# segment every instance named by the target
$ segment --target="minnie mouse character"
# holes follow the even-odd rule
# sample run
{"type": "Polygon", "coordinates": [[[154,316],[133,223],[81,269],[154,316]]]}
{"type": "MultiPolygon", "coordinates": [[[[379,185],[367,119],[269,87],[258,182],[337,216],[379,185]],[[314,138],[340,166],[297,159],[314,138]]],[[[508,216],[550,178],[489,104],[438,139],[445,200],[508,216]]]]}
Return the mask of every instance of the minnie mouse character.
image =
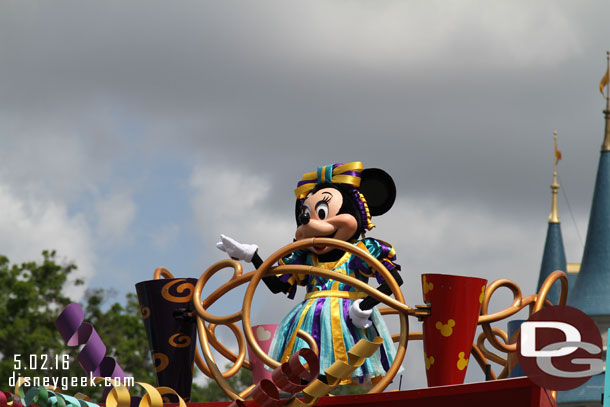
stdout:
{"type": "MultiPolygon", "coordinates": [[[[307,274],[288,275],[263,277],[263,281],[273,293],[286,292],[289,298],[294,298],[297,285],[306,286],[307,293],[303,302],[294,307],[280,324],[273,339],[269,353],[271,357],[281,362],[287,361],[291,354],[308,345],[295,334],[300,328],[314,336],[320,351],[320,368],[322,372],[336,360],[347,361],[347,351],[362,338],[371,340],[378,336],[383,338],[384,342],[380,349],[352,374],[352,378],[340,384],[364,382],[384,375],[394,360],[395,348],[389,332],[379,312],[375,307],[379,301],[356,290],[347,284],[334,280],[307,274]]],[[[318,237],[326,237],[351,242],[382,262],[400,286],[403,281],[398,273],[400,266],[395,263],[395,252],[391,245],[380,240],[364,237],[365,231],[374,228],[370,217],[384,214],[391,208],[395,200],[396,190],[393,179],[382,169],[364,169],[361,162],[345,164],[340,163],[319,167],[317,171],[305,174],[295,190],[296,200],[295,216],[297,225],[295,240],[318,237]]],[[[377,289],[387,295],[391,295],[391,289],[379,274],[359,258],[345,251],[325,246],[314,246],[307,250],[299,250],[280,260],[280,264],[303,264],[332,270],[366,282],[373,276],[382,284],[377,289]]],[[[256,245],[242,244],[222,234],[217,247],[236,259],[251,262],[258,268],[264,262],[258,254],[256,245]]]]}

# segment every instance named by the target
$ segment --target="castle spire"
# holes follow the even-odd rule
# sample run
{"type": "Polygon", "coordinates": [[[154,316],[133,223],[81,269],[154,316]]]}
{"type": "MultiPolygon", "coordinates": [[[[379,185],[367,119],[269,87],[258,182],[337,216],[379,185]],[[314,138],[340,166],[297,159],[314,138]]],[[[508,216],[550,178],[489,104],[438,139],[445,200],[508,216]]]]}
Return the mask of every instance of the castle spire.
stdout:
{"type": "MultiPolygon", "coordinates": [[[[610,177],[610,105],[608,91],[606,94],[605,125],[604,141],[602,146],[593,197],[587,233],[580,272],[568,298],[568,305],[578,308],[593,318],[604,333],[602,320],[610,314],[610,177]]],[[[600,91],[608,84],[608,69],[600,85],[600,91]]],[[[607,52],[607,65],[610,64],[610,54],[607,52]]]]}
{"type": "MultiPolygon", "coordinates": [[[[566,271],[567,267],[564,246],[562,236],[557,204],[557,195],[560,187],[557,181],[557,165],[562,156],[557,147],[557,131],[554,131],[554,153],[553,176],[553,182],[550,187],[552,191],[552,202],[551,213],[549,217],[547,234],[537,288],[538,292],[543,282],[553,271],[558,270],[566,271]]],[[[560,296],[560,288],[558,284],[553,284],[546,298],[554,304],[557,304],[560,296]]]]}

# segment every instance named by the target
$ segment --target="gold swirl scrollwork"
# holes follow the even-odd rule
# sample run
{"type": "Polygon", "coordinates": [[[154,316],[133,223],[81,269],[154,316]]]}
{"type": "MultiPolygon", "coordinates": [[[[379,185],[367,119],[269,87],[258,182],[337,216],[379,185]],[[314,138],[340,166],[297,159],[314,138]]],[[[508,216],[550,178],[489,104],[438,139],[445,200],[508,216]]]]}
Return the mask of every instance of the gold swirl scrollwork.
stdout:
{"type": "Polygon", "coordinates": [[[153,277],[155,280],[163,278],[170,279],[174,279],[173,275],[167,268],[163,267],[159,267],[155,269],[154,273],[154,277],[153,277]]]}
{"type": "Polygon", "coordinates": [[[177,333],[176,333],[169,338],[169,344],[174,347],[179,348],[189,347],[191,344],[191,339],[188,335],[177,333]]]}
{"type": "Polygon", "coordinates": [[[151,311],[150,307],[145,306],[141,306],[141,313],[143,320],[145,320],[150,317],[151,313],[151,311]]]}
{"type": "MultiPolygon", "coordinates": [[[[249,281],[255,272],[242,275],[243,270],[241,264],[233,260],[223,260],[213,265],[204,272],[196,285],[193,300],[194,306],[198,316],[198,329],[206,331],[199,333],[201,350],[204,357],[196,349],[195,361],[199,369],[209,377],[217,379],[214,374],[219,374],[224,379],[231,377],[237,373],[241,367],[252,369],[249,361],[245,360],[246,352],[246,343],[243,333],[235,322],[241,320],[241,311],[230,315],[222,316],[215,316],[209,313],[206,309],[227,292],[236,287],[249,281]],[[235,271],[229,282],[224,284],[202,301],[200,297],[202,289],[213,275],[226,267],[232,267],[235,271]],[[238,343],[238,354],[236,355],[219,342],[215,334],[216,326],[223,325],[229,328],[235,336],[238,343]],[[212,370],[209,361],[214,361],[211,351],[210,345],[234,364],[226,371],[221,373],[218,369],[212,370]],[[201,339],[204,334],[206,343],[201,339]]],[[[317,346],[313,337],[302,331],[298,331],[298,336],[305,340],[313,351],[317,353],[317,346]]],[[[237,395],[231,390],[227,394],[232,397],[247,398],[255,386],[251,386],[237,395]]],[[[226,388],[221,387],[226,393],[226,388]]]]}
{"type": "MultiPolygon", "coordinates": [[[[250,320],[252,302],[255,291],[262,278],[269,275],[305,273],[328,278],[348,284],[385,304],[388,308],[381,308],[382,315],[398,315],[400,319],[400,334],[391,336],[398,345],[397,352],[393,363],[383,378],[377,382],[369,392],[373,393],[383,391],[391,382],[400,367],[405,354],[408,340],[422,340],[422,332],[409,333],[407,316],[426,317],[430,311],[420,307],[413,309],[406,305],[399,287],[387,269],[375,258],[365,251],[349,243],[329,238],[315,238],[297,241],[282,248],[270,256],[257,270],[244,274],[240,263],[233,260],[221,260],[205,270],[194,287],[188,283],[178,286],[177,291],[191,290],[188,297],[178,297],[181,301],[192,297],[196,319],[201,353],[196,349],[195,362],[202,372],[215,380],[224,392],[239,405],[245,399],[251,396],[254,385],[237,394],[226,380],[243,368],[252,369],[246,358],[246,342],[256,356],[273,370],[281,364],[264,353],[255,339],[250,320]],[[305,265],[286,265],[274,266],[281,258],[297,250],[305,249],[315,245],[337,248],[353,254],[367,263],[388,282],[394,298],[379,292],[367,284],[349,276],[333,271],[305,265]],[[212,314],[207,310],[228,291],[247,283],[248,285],[241,309],[233,314],[218,316],[212,314]],[[213,275],[224,268],[233,268],[233,274],[231,278],[202,300],[201,294],[205,286],[213,275]],[[238,345],[238,355],[231,352],[216,337],[215,332],[218,325],[224,325],[234,334],[238,345]],[[226,371],[221,373],[214,359],[212,347],[234,364],[226,371]],[[243,331],[237,325],[241,320],[243,331]]],[[[546,298],[552,285],[559,280],[561,285],[559,305],[564,305],[567,297],[567,275],[561,271],[555,271],[548,276],[538,293],[523,297],[520,288],[510,280],[502,279],[491,282],[482,293],[481,314],[478,321],[483,331],[472,348],[474,357],[484,369],[489,360],[504,366],[498,378],[506,377],[509,372],[511,356],[517,350],[513,338],[509,339],[503,330],[491,327],[491,323],[509,318],[528,306],[530,315],[548,305],[552,305],[546,298]],[[492,296],[501,288],[508,288],[513,295],[512,304],[499,312],[489,313],[489,306],[492,296]],[[486,342],[497,351],[507,353],[508,357],[501,356],[486,347],[486,342]]],[[[313,337],[304,331],[298,331],[298,336],[304,339],[314,353],[318,354],[317,346],[313,337]]],[[[175,277],[166,269],[161,267],[155,270],[155,279],[175,277]]],[[[163,292],[169,294],[169,289],[184,279],[180,279],[167,284],[163,292]]],[[[160,360],[157,371],[163,366],[163,355],[156,353],[154,358],[160,360]]],[[[178,338],[171,337],[180,345],[186,342],[178,342],[178,338]]],[[[491,371],[491,379],[497,376],[491,371]]]]}
{"type": "MultiPolygon", "coordinates": [[[[385,376],[368,392],[372,393],[383,391],[389,384],[397,372],[405,355],[408,340],[422,340],[422,333],[409,333],[407,316],[425,317],[430,312],[423,309],[413,309],[406,305],[401,291],[389,272],[379,261],[363,250],[349,243],[329,238],[315,238],[297,241],[284,247],[273,254],[255,271],[245,274],[240,263],[233,260],[222,260],[212,265],[201,275],[194,289],[192,298],[195,310],[201,353],[196,352],[196,364],[208,376],[214,378],[224,392],[238,404],[251,395],[254,385],[237,394],[226,380],[243,367],[251,369],[250,363],[245,359],[246,342],[259,359],[273,370],[281,364],[263,352],[255,339],[250,320],[253,296],[261,279],[268,275],[304,273],[328,278],[348,284],[380,301],[391,308],[382,308],[382,315],[398,315],[400,319],[400,334],[392,336],[398,346],[395,360],[385,376]],[[328,270],[306,265],[286,265],[274,266],[281,258],[297,250],[305,249],[315,245],[337,248],[353,254],[367,263],[389,283],[394,298],[379,292],[367,284],[349,276],[328,270]],[[212,315],[208,310],[217,300],[231,290],[246,283],[248,285],[241,310],[225,316],[212,315]],[[232,268],[234,272],[231,278],[202,300],[201,293],[212,276],[224,268],[232,268]],[[238,355],[233,353],[218,341],[214,332],[219,324],[228,327],[235,336],[238,344],[238,355]],[[221,372],[215,362],[211,346],[234,364],[225,372],[221,372]],[[241,320],[243,331],[237,325],[241,320]]],[[[559,305],[564,305],[567,297],[567,275],[561,271],[554,271],[545,281],[537,294],[523,297],[520,288],[510,280],[502,279],[492,282],[482,293],[481,314],[478,321],[483,331],[473,346],[473,355],[483,368],[490,360],[504,367],[498,378],[506,377],[511,353],[516,351],[516,344],[509,340],[503,330],[491,327],[491,323],[509,318],[529,305],[531,314],[550,304],[546,298],[552,285],[560,279],[561,289],[559,305]],[[501,288],[508,288],[513,295],[512,304],[499,312],[489,313],[489,306],[492,296],[501,288]],[[501,356],[486,347],[486,341],[497,351],[509,354],[509,358],[501,356]]],[[[300,330],[297,334],[306,341],[317,355],[318,349],[312,336],[300,330]]],[[[155,278],[174,278],[166,269],[160,268],[155,271],[155,278]]],[[[494,380],[497,376],[491,371],[491,376],[494,380]]]]}
{"type": "MultiPolygon", "coordinates": [[[[168,400],[166,396],[171,394],[178,399],[178,407],[187,407],[186,401],[174,390],[168,387],[155,387],[149,384],[141,382],[135,382],[134,384],[142,388],[144,392],[139,403],[139,407],[163,407],[164,400],[168,400]]],[[[131,397],[129,387],[115,383],[111,383],[110,390],[106,396],[105,405],[109,407],[128,407],[138,400],[131,397]]],[[[107,378],[97,377],[92,381],[96,385],[106,384],[107,378]]],[[[61,404],[69,404],[67,401],[61,404]]]]}
{"type": "MultiPolygon", "coordinates": [[[[225,316],[214,316],[206,310],[223,295],[234,288],[248,281],[247,277],[242,275],[243,271],[241,264],[233,260],[224,260],[216,263],[203,272],[196,285],[193,295],[193,303],[195,309],[200,347],[203,357],[196,350],[195,361],[199,369],[209,377],[214,378],[223,391],[233,400],[242,400],[250,394],[236,394],[226,379],[237,373],[242,366],[251,370],[250,364],[245,359],[246,351],[245,340],[242,332],[235,323],[241,319],[241,311],[225,316]],[[231,267],[234,271],[232,278],[216,290],[202,301],[201,293],[205,285],[213,275],[227,267],[231,267]],[[236,337],[238,344],[238,355],[234,354],[219,342],[214,333],[217,325],[226,325],[236,337]],[[234,363],[226,372],[220,372],[214,360],[210,346],[211,345],[222,355],[234,363]]],[[[250,390],[255,386],[250,386],[250,390]]]]}
{"type": "Polygon", "coordinates": [[[175,279],[164,285],[161,292],[162,297],[166,300],[171,302],[178,303],[186,303],[191,301],[194,288],[193,283],[183,282],[187,279],[175,279]],[[180,296],[171,294],[170,291],[176,285],[175,291],[179,294],[185,294],[180,296]]]}
{"type": "Polygon", "coordinates": [[[505,279],[496,280],[489,284],[485,292],[478,323],[481,325],[483,331],[479,336],[475,346],[480,353],[477,359],[483,368],[484,363],[480,360],[484,357],[501,365],[504,369],[497,378],[505,378],[509,373],[509,362],[512,353],[516,352],[518,346],[513,340],[509,340],[507,333],[500,329],[491,327],[491,323],[509,318],[529,305],[529,316],[540,310],[546,305],[553,305],[546,298],[552,286],[559,280],[561,286],[560,297],[557,305],[565,305],[568,292],[568,282],[566,273],[557,269],[546,278],[537,294],[522,297],[520,288],[512,281],[505,279]],[[500,311],[493,313],[488,312],[491,299],[494,293],[502,287],[507,288],[513,293],[513,300],[511,305],[500,311]],[[485,340],[498,351],[508,354],[508,357],[503,357],[492,352],[485,347],[485,340]]]}
{"type": "Polygon", "coordinates": [[[347,242],[329,238],[312,238],[294,242],[275,252],[261,265],[252,278],[246,292],[242,309],[243,317],[242,322],[247,341],[252,350],[265,364],[274,369],[281,365],[264,353],[254,338],[250,318],[252,298],[259,282],[265,275],[305,273],[332,279],[348,284],[386,304],[400,311],[400,316],[401,333],[398,347],[394,362],[385,375],[370,391],[371,393],[383,391],[390,383],[400,367],[406,351],[408,332],[408,326],[407,315],[414,315],[415,311],[406,305],[401,291],[388,270],[375,258],[363,250],[347,242]],[[346,275],[312,266],[300,265],[288,265],[272,266],[281,258],[297,250],[305,249],[316,245],[337,248],[353,254],[367,263],[385,279],[389,284],[395,299],[381,293],[365,283],[346,275]]]}
{"type": "MultiPolygon", "coordinates": [[[[485,342],[487,339],[485,332],[481,332],[477,340],[476,345],[473,345],[473,349],[475,346],[479,352],[484,356],[485,364],[488,360],[496,363],[504,367],[502,371],[497,377],[494,372],[493,374],[494,379],[499,379],[506,378],[509,372],[507,368],[507,358],[499,355],[491,351],[485,346],[485,342]]],[[[492,332],[496,338],[500,338],[506,345],[508,343],[507,336],[506,332],[500,329],[496,328],[492,328],[492,332]]]]}
{"type": "Polygon", "coordinates": [[[160,372],[167,368],[169,364],[169,360],[168,356],[164,354],[159,352],[156,352],[152,355],[155,366],[155,368],[156,372],[160,372]],[[157,363],[158,360],[158,365],[157,363]]]}
{"type": "MultiPolygon", "coordinates": [[[[416,315],[418,311],[407,306],[398,285],[383,264],[363,250],[349,243],[329,238],[312,238],[298,241],[288,245],[273,254],[255,271],[244,274],[240,263],[233,260],[222,260],[209,267],[201,276],[196,284],[193,296],[193,302],[197,318],[199,340],[202,356],[197,351],[196,358],[197,367],[205,374],[215,379],[223,391],[233,400],[243,400],[250,396],[253,386],[238,394],[231,387],[226,379],[236,373],[242,367],[251,368],[249,363],[245,360],[246,342],[259,359],[273,370],[281,364],[263,352],[254,337],[250,317],[252,300],[258,284],[263,277],[268,275],[306,273],[333,279],[350,285],[393,308],[400,317],[401,334],[397,337],[398,347],[394,362],[386,374],[369,392],[379,392],[389,385],[400,367],[405,354],[408,337],[408,325],[407,316],[416,315]],[[394,299],[374,289],[367,284],[356,279],[333,271],[305,265],[290,265],[274,266],[278,260],[297,250],[308,248],[316,245],[323,245],[338,248],[355,255],[365,261],[389,283],[394,299]],[[229,315],[215,316],[208,312],[209,307],[227,292],[245,283],[249,283],[241,310],[229,315]],[[227,267],[233,268],[234,272],[230,280],[219,287],[202,301],[201,296],[203,288],[214,274],[227,267]],[[238,342],[238,355],[233,354],[216,339],[214,332],[217,325],[225,325],[232,331],[238,342]],[[234,363],[228,371],[220,372],[212,354],[210,344],[225,357],[234,363]],[[242,322],[243,333],[236,324],[238,320],[242,322]]],[[[297,335],[305,341],[314,353],[318,354],[317,346],[313,337],[304,331],[298,331],[297,335]]]]}
{"type": "Polygon", "coordinates": [[[558,305],[565,305],[567,300],[568,290],[568,281],[567,274],[562,271],[558,270],[550,274],[547,278],[543,283],[538,294],[536,302],[534,307],[531,311],[532,314],[542,309],[545,304],[551,304],[546,299],[547,296],[551,288],[556,281],[559,280],[561,285],[560,297],[558,301],[558,305]]]}

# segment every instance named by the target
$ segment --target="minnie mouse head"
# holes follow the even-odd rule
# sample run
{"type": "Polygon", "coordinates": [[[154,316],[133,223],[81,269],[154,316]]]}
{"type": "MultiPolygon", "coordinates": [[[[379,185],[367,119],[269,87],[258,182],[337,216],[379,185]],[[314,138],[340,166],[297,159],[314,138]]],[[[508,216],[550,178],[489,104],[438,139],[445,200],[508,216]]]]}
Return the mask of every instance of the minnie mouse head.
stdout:
{"type": "MultiPolygon", "coordinates": [[[[295,190],[296,199],[295,214],[297,225],[295,239],[298,240],[315,237],[328,237],[351,242],[357,240],[358,236],[373,228],[371,217],[384,214],[392,207],[396,196],[396,188],[391,176],[384,171],[376,168],[364,169],[360,161],[346,164],[340,163],[319,167],[317,171],[305,174],[295,190]]],[[[310,250],[319,256],[330,252],[332,248],[324,246],[314,246],[310,250]]]]}

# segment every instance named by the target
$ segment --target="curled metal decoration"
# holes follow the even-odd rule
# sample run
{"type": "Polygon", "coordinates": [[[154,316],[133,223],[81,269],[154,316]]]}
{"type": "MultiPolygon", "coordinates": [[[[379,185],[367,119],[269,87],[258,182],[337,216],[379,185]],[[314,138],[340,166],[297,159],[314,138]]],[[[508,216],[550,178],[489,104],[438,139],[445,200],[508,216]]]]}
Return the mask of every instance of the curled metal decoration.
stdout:
{"type": "MultiPolygon", "coordinates": [[[[507,358],[492,352],[485,347],[485,342],[487,339],[485,332],[481,332],[477,340],[476,345],[473,345],[473,349],[475,346],[485,359],[483,365],[481,366],[483,370],[486,363],[487,364],[489,360],[494,362],[498,364],[503,367],[502,372],[497,376],[492,372],[494,379],[502,379],[507,377],[509,373],[510,373],[508,369],[507,358]]],[[[492,328],[492,331],[495,337],[501,338],[504,342],[504,343],[508,343],[506,332],[500,329],[496,328],[492,328]]]]}
{"type": "MultiPolygon", "coordinates": [[[[240,263],[233,260],[223,260],[216,263],[203,272],[195,287],[193,296],[201,353],[196,352],[196,364],[203,373],[214,379],[225,393],[238,404],[252,395],[255,384],[238,394],[234,391],[226,379],[237,373],[241,367],[252,369],[246,358],[246,341],[259,359],[273,369],[281,365],[263,352],[255,339],[250,319],[252,301],[257,287],[262,277],[270,275],[304,273],[328,278],[348,284],[390,307],[380,308],[382,315],[398,315],[400,319],[400,334],[391,336],[398,346],[394,362],[386,374],[368,393],[381,392],[388,386],[400,367],[405,355],[408,340],[418,340],[422,338],[422,333],[409,333],[407,316],[425,317],[429,311],[409,307],[405,303],[401,290],[387,269],[375,258],[365,251],[349,243],[329,238],[313,238],[294,242],[275,252],[257,270],[244,274],[240,263]],[[274,266],[280,259],[297,250],[305,249],[315,245],[328,246],[346,251],[365,261],[387,281],[395,298],[387,296],[365,283],[352,277],[329,270],[307,265],[284,265],[274,266]],[[229,291],[248,282],[241,310],[224,316],[212,315],[208,310],[214,303],[229,291]],[[205,298],[200,298],[203,289],[213,275],[227,267],[234,269],[232,277],[205,298]],[[218,325],[225,325],[232,331],[238,341],[238,355],[234,354],[220,343],[215,336],[215,330],[218,325]],[[214,359],[210,345],[234,364],[225,372],[221,372],[214,359]],[[237,324],[241,320],[243,331],[237,324]]],[[[531,314],[550,304],[546,297],[552,285],[559,279],[561,284],[561,293],[559,304],[564,305],[567,297],[567,275],[561,271],[554,271],[544,282],[538,294],[523,297],[518,286],[510,280],[502,279],[492,282],[485,291],[478,323],[482,326],[483,332],[473,346],[480,364],[488,359],[504,366],[504,371],[497,377],[501,378],[507,375],[506,358],[493,353],[484,346],[485,339],[497,350],[507,353],[516,351],[516,344],[509,344],[505,332],[500,329],[491,327],[491,323],[506,319],[529,305],[531,314]],[[512,291],[513,297],[512,304],[499,312],[488,313],[489,304],[494,292],[503,287],[512,291]]],[[[319,353],[314,338],[304,331],[299,331],[297,335],[306,341],[314,353],[319,353]]],[[[155,278],[174,278],[168,270],[160,267],[155,272],[155,278]]]]}
{"type": "Polygon", "coordinates": [[[243,400],[244,398],[237,394],[220,371],[215,361],[209,346],[208,335],[208,331],[205,326],[203,320],[200,316],[196,317],[198,330],[199,342],[205,362],[212,376],[219,386],[231,400],[243,400]]]}
{"type": "MultiPolygon", "coordinates": [[[[257,356],[269,367],[276,368],[281,364],[264,353],[254,338],[250,321],[251,303],[257,286],[263,276],[281,274],[307,273],[333,279],[350,285],[392,307],[400,317],[401,325],[401,333],[396,339],[399,343],[395,360],[385,376],[369,392],[378,392],[387,387],[399,369],[405,354],[408,337],[408,326],[407,315],[415,315],[418,311],[407,306],[400,289],[389,272],[382,263],[363,250],[349,243],[329,238],[314,238],[299,241],[288,245],[276,252],[264,262],[258,270],[245,274],[239,262],[232,260],[222,260],[209,267],[200,277],[194,291],[193,299],[197,320],[200,347],[203,359],[197,351],[196,364],[203,373],[215,379],[223,391],[233,400],[242,400],[248,397],[253,390],[254,385],[238,394],[231,388],[226,379],[236,373],[241,367],[250,368],[249,362],[245,360],[245,340],[257,356]],[[367,284],[356,279],[333,271],[304,265],[292,265],[272,266],[280,259],[297,250],[307,248],[315,245],[327,245],[347,251],[357,256],[366,262],[384,278],[389,284],[395,299],[381,293],[367,284]],[[210,306],[229,291],[245,283],[249,283],[241,310],[229,315],[221,316],[212,315],[208,310],[210,306]],[[236,335],[240,354],[235,355],[219,343],[214,334],[217,325],[226,325],[236,335]],[[216,272],[228,267],[233,268],[234,272],[230,280],[219,287],[204,299],[200,297],[205,285],[216,272]],[[218,369],[211,351],[210,345],[234,363],[229,370],[223,373],[218,369]],[[242,320],[243,333],[235,323],[242,320]]],[[[304,339],[314,353],[318,353],[317,345],[313,337],[300,329],[297,334],[300,338],[304,339]]],[[[160,268],[155,271],[155,278],[165,277],[170,278],[174,277],[166,269],[160,268]]]]}
{"type": "Polygon", "coordinates": [[[157,280],[162,278],[171,279],[175,278],[171,272],[167,269],[164,267],[159,267],[155,269],[153,279],[157,280]]]}
{"type": "MultiPolygon", "coordinates": [[[[248,369],[251,369],[250,363],[245,359],[246,351],[244,338],[238,326],[234,322],[224,322],[235,318],[235,314],[227,317],[217,317],[209,315],[202,307],[202,311],[203,316],[211,316],[212,319],[228,327],[235,336],[238,343],[239,354],[235,355],[217,340],[214,334],[217,323],[211,323],[205,328],[209,342],[218,352],[229,360],[235,364],[225,372],[221,373],[224,378],[228,378],[236,374],[242,366],[248,369]]],[[[193,295],[194,308],[201,307],[200,295],[204,284],[218,271],[227,266],[232,266],[234,270],[233,278],[240,276],[242,272],[241,264],[232,260],[225,260],[214,265],[203,273],[196,286],[193,295]]],[[[198,368],[208,377],[214,378],[213,374],[206,363],[202,358],[197,348],[195,348],[195,362],[198,368]]],[[[162,267],[158,267],[154,273],[154,279],[166,278],[171,279],[175,279],[170,271],[162,267]]]]}
{"type": "Polygon", "coordinates": [[[483,330],[477,341],[477,346],[485,357],[505,367],[498,378],[506,377],[509,373],[507,367],[507,358],[498,355],[493,353],[484,346],[485,339],[498,351],[509,354],[517,351],[517,343],[510,343],[507,333],[500,329],[491,327],[491,323],[503,320],[517,313],[527,306],[530,306],[529,316],[540,310],[546,305],[552,305],[546,298],[553,284],[559,280],[561,287],[560,297],[557,305],[565,305],[567,299],[568,289],[568,282],[566,273],[560,270],[556,270],[548,276],[541,286],[538,294],[530,295],[522,297],[520,288],[512,281],[505,279],[496,280],[488,285],[482,304],[479,322],[483,330]],[[503,310],[489,314],[488,309],[491,298],[496,291],[501,287],[505,287],[512,291],[513,295],[513,300],[511,305],[503,310]],[[499,337],[502,341],[498,341],[499,337]]]}
{"type": "MultiPolygon", "coordinates": [[[[487,337],[483,331],[479,336],[476,344],[479,348],[485,357],[490,360],[501,365],[506,365],[506,358],[500,356],[490,351],[486,348],[484,343],[487,337]]],[[[501,338],[504,343],[507,344],[508,340],[506,332],[500,329],[496,328],[492,328],[492,332],[495,337],[501,338]]]]}
{"type": "MultiPolygon", "coordinates": [[[[243,269],[240,263],[234,260],[227,259],[218,262],[213,265],[204,272],[199,279],[195,287],[195,292],[193,298],[193,304],[198,315],[206,321],[210,323],[225,324],[239,321],[243,315],[241,310],[226,316],[215,316],[207,312],[206,308],[209,308],[216,299],[221,298],[219,294],[217,298],[210,299],[215,295],[213,294],[205,299],[205,303],[202,303],[201,298],[201,293],[205,285],[214,274],[226,267],[231,267],[235,270],[229,283],[235,281],[240,281],[240,286],[241,283],[240,277],[243,277],[243,269]]],[[[218,291],[225,286],[223,285],[216,291],[218,291]]],[[[224,289],[222,294],[226,293],[224,289]]]]}
{"type": "Polygon", "coordinates": [[[406,305],[400,289],[388,270],[375,258],[363,250],[347,242],[329,238],[311,238],[294,242],[273,253],[254,273],[246,292],[242,308],[242,321],[244,332],[249,345],[258,358],[271,368],[276,368],[281,364],[264,353],[254,338],[250,318],[252,299],[257,286],[263,276],[275,274],[287,274],[306,273],[336,280],[348,284],[386,304],[401,311],[400,316],[401,330],[398,349],[393,363],[385,376],[368,392],[373,393],[382,391],[388,386],[400,367],[406,351],[408,336],[408,322],[406,316],[415,315],[415,311],[406,305]],[[355,255],[367,263],[387,281],[396,300],[381,293],[367,284],[356,279],[333,271],[305,265],[287,265],[273,266],[277,261],[296,250],[305,249],[314,246],[327,246],[340,249],[355,255]]]}
{"type": "Polygon", "coordinates": [[[521,291],[519,287],[512,281],[505,279],[499,279],[489,284],[486,290],[481,309],[481,315],[479,318],[479,322],[488,341],[493,347],[502,352],[512,352],[516,351],[516,346],[504,344],[497,341],[496,336],[493,332],[490,323],[499,321],[507,318],[522,310],[526,306],[536,301],[536,296],[532,295],[522,298],[521,291]],[[513,301],[511,305],[505,309],[492,314],[488,314],[488,308],[491,298],[497,289],[502,287],[505,287],[511,290],[513,294],[513,301]]]}
{"type": "Polygon", "coordinates": [[[560,298],[557,305],[565,305],[567,300],[568,290],[568,281],[567,274],[560,270],[556,270],[548,276],[542,285],[538,295],[538,297],[533,310],[531,312],[532,314],[542,309],[547,302],[546,298],[553,284],[559,279],[561,284],[560,298]]]}
{"type": "MultiPolygon", "coordinates": [[[[243,334],[236,323],[242,319],[242,314],[241,310],[235,313],[224,316],[217,316],[210,314],[207,310],[210,306],[230,290],[248,282],[255,275],[254,271],[244,275],[241,264],[233,260],[223,260],[214,264],[205,271],[198,281],[193,298],[196,314],[209,324],[206,328],[209,344],[200,344],[204,353],[208,352],[203,349],[211,345],[222,355],[234,364],[228,370],[222,373],[223,378],[228,378],[237,373],[242,366],[251,370],[250,362],[245,360],[246,352],[245,339],[243,334]],[[201,300],[201,293],[205,285],[216,272],[228,267],[233,268],[234,272],[230,280],[219,287],[205,299],[201,300]],[[237,356],[220,343],[215,336],[214,332],[217,325],[225,325],[233,332],[238,343],[239,352],[237,356]]],[[[209,377],[214,378],[213,374],[197,349],[195,358],[195,362],[200,370],[209,377]]],[[[318,348],[313,337],[306,332],[299,330],[297,335],[308,343],[311,349],[317,354],[318,348]]]]}
{"type": "MultiPolygon", "coordinates": [[[[229,378],[236,374],[242,366],[250,370],[252,369],[249,361],[245,360],[246,351],[245,340],[243,335],[237,324],[233,323],[225,324],[231,331],[234,334],[238,344],[238,355],[234,354],[218,341],[215,335],[216,324],[209,324],[206,328],[210,344],[222,355],[234,364],[227,371],[222,373],[224,378],[229,378]]],[[[213,377],[212,373],[202,360],[197,349],[196,359],[197,358],[201,361],[196,364],[208,377],[213,377]]]]}

